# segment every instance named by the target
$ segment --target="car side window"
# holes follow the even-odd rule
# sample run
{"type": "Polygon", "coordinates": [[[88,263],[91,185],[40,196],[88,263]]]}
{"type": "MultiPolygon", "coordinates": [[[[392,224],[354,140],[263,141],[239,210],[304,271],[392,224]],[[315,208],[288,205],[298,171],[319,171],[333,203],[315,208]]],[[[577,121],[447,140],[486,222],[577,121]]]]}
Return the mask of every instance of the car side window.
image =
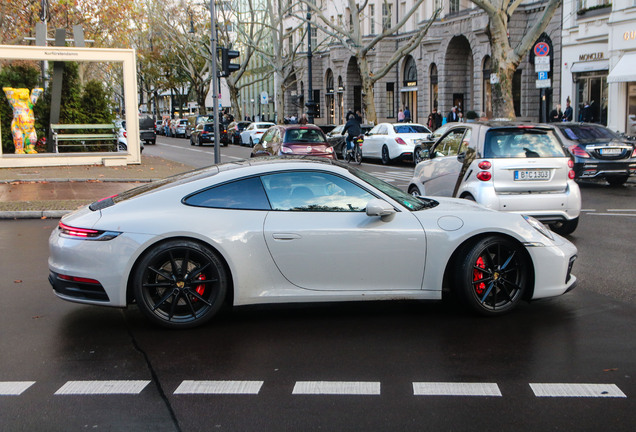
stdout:
{"type": "Polygon", "coordinates": [[[365,190],[346,179],[328,173],[313,171],[299,171],[297,172],[284,172],[268,175],[262,177],[263,185],[271,206],[272,210],[287,211],[340,212],[360,212],[365,211],[367,203],[375,197],[365,190]]]}
{"type": "Polygon", "coordinates": [[[380,126],[377,132],[377,134],[382,135],[386,135],[388,132],[387,127],[385,125],[381,125],[383,126],[380,126]]]}
{"type": "Polygon", "coordinates": [[[472,129],[468,128],[465,133],[461,141],[461,143],[458,150],[458,154],[465,154],[468,149],[470,145],[470,141],[472,133],[472,129]]]}
{"type": "Polygon", "coordinates": [[[270,206],[261,182],[260,177],[253,177],[224,184],[203,190],[190,195],[184,198],[183,203],[187,205],[198,207],[251,210],[270,210],[270,206]]]}
{"type": "Polygon", "coordinates": [[[441,140],[436,146],[434,150],[436,157],[449,156],[456,156],[459,150],[465,130],[464,128],[458,128],[452,130],[444,137],[441,140]]]}

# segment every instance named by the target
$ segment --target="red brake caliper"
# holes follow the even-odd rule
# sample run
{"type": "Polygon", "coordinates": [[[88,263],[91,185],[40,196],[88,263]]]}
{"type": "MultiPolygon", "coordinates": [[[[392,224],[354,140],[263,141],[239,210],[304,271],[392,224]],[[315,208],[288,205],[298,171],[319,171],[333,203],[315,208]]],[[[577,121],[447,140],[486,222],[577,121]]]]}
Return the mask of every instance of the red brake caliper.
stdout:
{"type": "MultiPolygon", "coordinates": [[[[205,290],[205,285],[203,284],[201,284],[197,286],[195,290],[199,295],[203,295],[203,294],[205,290]]],[[[204,274],[200,274],[198,278],[198,280],[202,281],[206,280],[206,278],[204,274]]],[[[198,301],[197,297],[192,300],[194,301],[198,301]]]]}
{"type": "MultiPolygon", "coordinates": [[[[475,290],[478,295],[484,294],[483,293],[486,287],[485,283],[481,282],[475,286],[475,290]]],[[[474,269],[473,272],[473,281],[477,281],[478,280],[483,279],[484,275],[483,272],[474,269]]],[[[485,264],[482,257],[481,256],[477,259],[476,264],[476,266],[480,268],[485,269],[485,264]]]]}

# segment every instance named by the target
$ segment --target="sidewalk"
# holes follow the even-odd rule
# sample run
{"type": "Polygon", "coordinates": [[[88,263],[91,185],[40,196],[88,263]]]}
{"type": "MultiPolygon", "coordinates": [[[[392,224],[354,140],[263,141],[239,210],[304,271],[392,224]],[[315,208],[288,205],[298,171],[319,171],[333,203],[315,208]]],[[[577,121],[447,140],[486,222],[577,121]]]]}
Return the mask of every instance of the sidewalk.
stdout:
{"type": "Polygon", "coordinates": [[[119,193],[145,182],[160,179],[193,169],[194,167],[153,156],[142,155],[141,165],[130,165],[122,167],[106,167],[102,165],[24,168],[0,168],[0,219],[59,217],[68,212],[102,198],[119,193]]]}

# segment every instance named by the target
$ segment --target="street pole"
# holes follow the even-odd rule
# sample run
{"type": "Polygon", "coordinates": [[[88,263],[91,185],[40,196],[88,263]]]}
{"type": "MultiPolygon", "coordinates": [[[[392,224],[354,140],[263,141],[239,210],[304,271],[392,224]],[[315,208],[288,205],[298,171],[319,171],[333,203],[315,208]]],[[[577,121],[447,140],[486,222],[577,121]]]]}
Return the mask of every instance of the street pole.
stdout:
{"type": "Polygon", "coordinates": [[[211,17],[211,48],[212,62],[211,66],[212,82],[212,93],[214,124],[214,163],[216,164],[220,163],[220,152],[219,147],[220,143],[219,136],[219,121],[218,98],[219,90],[217,64],[217,42],[216,35],[215,12],[214,0],[210,0],[209,6],[211,17]]]}
{"type": "Polygon", "coordinates": [[[308,62],[308,96],[306,106],[308,109],[307,114],[309,123],[314,123],[314,103],[313,99],[312,76],[312,59],[311,36],[311,10],[308,4],[307,21],[307,26],[308,48],[307,56],[308,62]]]}

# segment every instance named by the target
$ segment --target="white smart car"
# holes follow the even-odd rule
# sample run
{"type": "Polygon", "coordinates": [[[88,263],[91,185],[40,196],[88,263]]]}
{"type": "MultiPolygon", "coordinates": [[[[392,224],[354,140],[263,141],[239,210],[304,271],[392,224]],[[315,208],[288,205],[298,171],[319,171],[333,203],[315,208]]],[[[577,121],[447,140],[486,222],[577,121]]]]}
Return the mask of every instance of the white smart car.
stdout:
{"type": "Polygon", "coordinates": [[[563,235],[572,233],[577,228],[581,206],[580,189],[574,179],[573,162],[563,149],[550,126],[519,123],[477,122],[473,123],[461,123],[449,128],[428,152],[427,159],[417,164],[408,191],[414,195],[439,196],[466,198],[492,209],[529,215],[549,225],[553,231],[563,235]]]}

